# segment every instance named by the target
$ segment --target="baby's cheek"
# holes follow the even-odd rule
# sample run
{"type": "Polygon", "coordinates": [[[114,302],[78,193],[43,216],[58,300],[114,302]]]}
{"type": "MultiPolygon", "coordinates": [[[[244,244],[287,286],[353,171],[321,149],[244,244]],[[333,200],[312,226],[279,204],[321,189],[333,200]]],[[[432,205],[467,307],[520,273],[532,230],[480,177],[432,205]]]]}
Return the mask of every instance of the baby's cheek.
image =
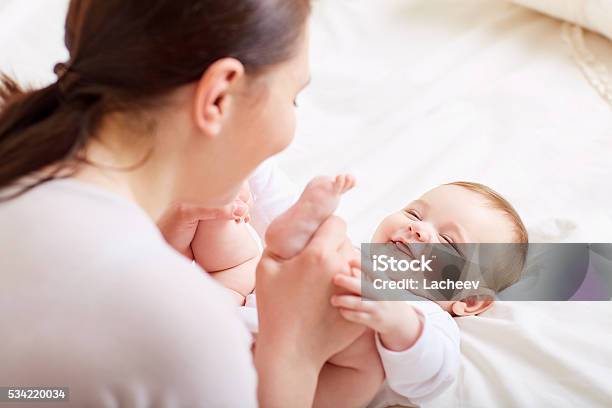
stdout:
{"type": "Polygon", "coordinates": [[[386,235],[384,231],[384,227],[383,223],[382,223],[377,226],[377,228],[372,237],[371,240],[372,243],[383,243],[387,241],[385,238],[386,235]]]}
{"type": "Polygon", "coordinates": [[[404,217],[400,214],[392,214],[384,219],[378,226],[372,238],[372,242],[377,243],[386,243],[390,239],[394,232],[401,228],[401,217],[404,217]]]}
{"type": "Polygon", "coordinates": [[[380,239],[378,235],[378,230],[377,230],[370,239],[370,243],[380,243],[381,240],[380,239]]]}

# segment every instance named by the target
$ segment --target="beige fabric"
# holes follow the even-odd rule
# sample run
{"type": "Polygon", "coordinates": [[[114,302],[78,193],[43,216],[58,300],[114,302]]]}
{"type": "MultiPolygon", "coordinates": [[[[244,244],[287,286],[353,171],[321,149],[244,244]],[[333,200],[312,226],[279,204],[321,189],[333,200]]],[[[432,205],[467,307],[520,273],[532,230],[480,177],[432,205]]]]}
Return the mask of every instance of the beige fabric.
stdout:
{"type": "Polygon", "coordinates": [[[514,2],[564,20],[572,22],[600,33],[612,39],[612,1],[606,0],[511,0],[514,2]]]}

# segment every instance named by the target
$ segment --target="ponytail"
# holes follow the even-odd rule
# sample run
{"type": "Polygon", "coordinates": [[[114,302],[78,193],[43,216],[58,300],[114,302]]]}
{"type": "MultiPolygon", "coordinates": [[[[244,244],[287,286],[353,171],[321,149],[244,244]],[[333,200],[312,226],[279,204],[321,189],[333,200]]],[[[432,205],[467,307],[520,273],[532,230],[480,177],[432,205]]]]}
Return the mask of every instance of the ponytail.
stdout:
{"type": "Polygon", "coordinates": [[[86,101],[68,103],[63,99],[60,81],[38,90],[24,90],[13,80],[5,75],[0,75],[0,190],[11,185],[22,177],[52,165],[56,166],[33,182],[22,187],[18,192],[7,197],[1,197],[0,201],[13,198],[56,176],[76,154],[83,145],[88,133],[91,101],[86,101]]]}

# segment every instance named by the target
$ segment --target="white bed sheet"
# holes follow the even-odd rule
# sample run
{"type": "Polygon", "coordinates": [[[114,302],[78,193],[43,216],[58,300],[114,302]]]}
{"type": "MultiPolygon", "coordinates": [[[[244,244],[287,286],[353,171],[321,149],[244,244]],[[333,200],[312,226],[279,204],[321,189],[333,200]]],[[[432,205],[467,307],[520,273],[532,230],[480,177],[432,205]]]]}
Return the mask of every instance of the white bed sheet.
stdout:
{"type": "MultiPolygon", "coordinates": [[[[347,195],[340,212],[349,222],[350,230],[356,242],[368,242],[377,220],[437,184],[462,179],[484,182],[506,195],[523,216],[534,242],[612,242],[612,191],[610,187],[612,140],[612,110],[587,82],[572,57],[572,52],[561,37],[561,22],[502,1],[481,0],[353,1],[321,1],[316,10],[313,26],[313,84],[300,101],[300,127],[296,142],[281,159],[290,174],[304,182],[315,168],[324,173],[351,171],[358,176],[359,188],[347,195]]],[[[524,303],[500,303],[481,317],[458,319],[462,334],[462,366],[458,382],[442,396],[425,407],[612,407],[612,303],[524,303]]],[[[612,69],[612,43],[597,35],[586,34],[587,46],[612,69]]]]}
{"type": "MultiPolygon", "coordinates": [[[[358,176],[359,188],[348,194],[339,211],[349,222],[351,235],[356,243],[368,241],[377,220],[433,186],[445,182],[464,179],[486,183],[506,195],[522,215],[534,241],[577,242],[612,242],[612,162],[612,110],[586,82],[561,37],[561,22],[498,0],[319,0],[316,4],[312,28],[312,85],[299,100],[299,128],[294,145],[279,157],[281,165],[301,185],[316,173],[352,172],[358,176]]],[[[463,363],[459,382],[430,407],[551,406],[612,406],[612,325],[612,303],[501,303],[480,318],[461,318],[463,363]]],[[[62,26],[67,0],[0,0],[0,69],[18,74],[19,79],[40,84],[53,80],[52,66],[67,57],[62,45],[62,26]]],[[[612,67],[612,45],[602,37],[588,33],[587,44],[598,57],[612,67]]]]}

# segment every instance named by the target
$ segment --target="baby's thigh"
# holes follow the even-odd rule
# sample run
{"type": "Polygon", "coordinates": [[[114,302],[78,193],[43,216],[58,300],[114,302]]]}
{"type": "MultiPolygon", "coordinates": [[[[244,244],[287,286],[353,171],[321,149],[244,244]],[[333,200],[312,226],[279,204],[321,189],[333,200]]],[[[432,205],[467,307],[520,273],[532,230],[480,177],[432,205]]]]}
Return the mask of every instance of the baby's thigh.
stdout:
{"type": "Polygon", "coordinates": [[[381,361],[376,346],[374,337],[376,333],[369,329],[345,349],[330,358],[328,362],[338,366],[371,372],[375,375],[384,375],[381,361]]]}

